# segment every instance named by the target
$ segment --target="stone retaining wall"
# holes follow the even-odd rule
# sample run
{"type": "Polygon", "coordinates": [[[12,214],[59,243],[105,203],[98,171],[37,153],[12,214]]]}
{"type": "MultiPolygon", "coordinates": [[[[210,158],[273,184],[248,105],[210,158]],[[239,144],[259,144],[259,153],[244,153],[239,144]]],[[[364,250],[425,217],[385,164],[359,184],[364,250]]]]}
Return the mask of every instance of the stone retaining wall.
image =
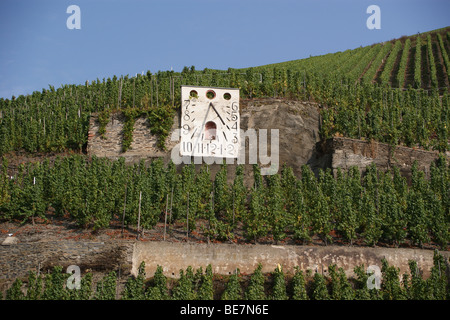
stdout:
{"type": "MultiPolygon", "coordinates": [[[[296,266],[305,271],[309,269],[327,275],[329,265],[334,264],[343,268],[348,276],[354,276],[353,269],[362,263],[366,268],[370,265],[375,265],[381,268],[381,260],[385,257],[389,264],[399,268],[401,274],[409,271],[408,260],[415,260],[423,273],[423,277],[427,278],[433,265],[433,250],[397,248],[378,248],[335,246],[296,246],[216,244],[180,243],[156,241],[144,242],[127,240],[129,241],[88,242],[74,241],[54,241],[30,243],[20,243],[0,246],[0,292],[4,292],[16,278],[26,278],[30,270],[47,273],[56,265],[66,268],[70,265],[78,265],[82,274],[92,272],[97,280],[112,270],[120,273],[121,287],[131,274],[136,275],[140,262],[145,261],[147,277],[152,277],[158,265],[162,266],[166,276],[170,278],[178,278],[180,269],[186,270],[189,265],[195,270],[200,267],[206,268],[210,263],[214,273],[226,275],[233,273],[238,267],[243,274],[251,274],[260,262],[263,266],[263,272],[272,272],[279,263],[287,274],[292,274],[296,266]]],[[[449,261],[450,251],[442,251],[441,254],[449,261]]]]}
{"type": "MultiPolygon", "coordinates": [[[[334,137],[325,141],[320,141],[319,132],[319,113],[315,104],[305,102],[274,99],[252,99],[241,101],[241,108],[240,112],[241,120],[240,126],[242,130],[279,129],[279,170],[282,164],[292,167],[296,175],[300,176],[302,165],[307,164],[314,170],[330,168],[335,172],[339,168],[346,170],[353,166],[359,167],[362,172],[370,163],[375,163],[378,168],[384,170],[397,166],[405,177],[409,177],[413,161],[418,160],[419,169],[424,171],[428,175],[431,162],[438,158],[438,152],[400,146],[393,146],[379,142],[338,137],[334,137]]],[[[122,146],[122,132],[124,121],[123,115],[114,113],[106,127],[105,140],[98,133],[99,125],[95,115],[91,117],[87,154],[114,159],[124,157],[126,162],[135,163],[143,159],[147,162],[157,157],[162,158],[166,164],[170,160],[172,148],[179,142],[170,142],[170,136],[166,139],[167,152],[161,151],[156,147],[157,138],[151,134],[148,119],[140,118],[136,119],[131,147],[125,152],[121,152],[122,146]]],[[[251,184],[252,166],[247,164],[244,168],[245,184],[251,184]]],[[[179,127],[179,114],[174,117],[172,132],[179,127]]],[[[211,171],[214,175],[220,166],[211,164],[211,171]]],[[[246,164],[248,161],[248,147],[246,147],[246,164]]],[[[232,173],[235,165],[228,165],[232,173]]],[[[450,158],[450,153],[447,151],[447,158],[450,158]]]]}
{"type": "Polygon", "coordinates": [[[92,242],[70,241],[46,241],[44,242],[30,242],[5,245],[0,245],[0,291],[3,291],[14,279],[27,277],[29,271],[33,271],[46,273],[55,266],[61,266],[65,269],[70,265],[76,265],[80,267],[82,273],[89,271],[96,273],[105,273],[114,270],[121,269],[122,274],[129,274],[132,266],[131,261],[133,246],[133,242],[92,242]]]}
{"type": "MultiPolygon", "coordinates": [[[[425,172],[426,176],[429,177],[430,167],[431,163],[437,159],[440,154],[436,151],[430,151],[402,146],[393,146],[379,142],[337,137],[334,137],[321,144],[318,147],[323,167],[330,167],[335,174],[338,168],[346,170],[353,166],[358,167],[361,171],[374,162],[378,169],[387,170],[398,167],[402,175],[409,177],[412,166],[415,160],[417,160],[419,169],[425,172]]],[[[449,159],[449,152],[445,155],[449,159]]]]}
{"type": "MultiPolygon", "coordinates": [[[[300,175],[301,166],[309,162],[314,156],[314,148],[319,139],[319,115],[317,105],[313,103],[275,99],[253,99],[240,101],[240,128],[246,133],[249,129],[260,130],[267,130],[268,152],[271,157],[271,130],[279,130],[279,155],[271,160],[269,164],[261,165],[269,168],[272,164],[280,169],[283,164],[290,166],[296,175],[300,175]]],[[[106,132],[103,139],[98,132],[99,126],[96,114],[91,115],[87,151],[88,155],[113,159],[124,158],[126,163],[136,163],[143,160],[146,164],[156,158],[161,158],[167,164],[171,158],[172,151],[179,141],[170,141],[173,133],[179,126],[179,114],[177,113],[174,118],[172,129],[165,142],[167,150],[163,151],[156,147],[157,137],[151,134],[148,119],[144,118],[137,118],[134,126],[133,139],[130,147],[126,152],[122,152],[122,146],[124,118],[123,114],[113,114],[105,128],[106,132]]],[[[253,170],[250,161],[250,140],[248,136],[245,141],[245,148],[244,183],[248,186],[252,185],[253,170]]],[[[256,134],[256,141],[252,139],[252,152],[255,151],[258,164],[261,157],[259,144],[262,137],[256,134]]],[[[234,163],[228,165],[228,181],[232,181],[237,164],[235,160],[234,163]]],[[[218,164],[210,165],[211,174],[212,178],[220,168],[221,159],[218,164]]],[[[196,163],[198,171],[201,165],[196,163]]],[[[182,165],[178,165],[178,170],[181,170],[182,165]]]]}
{"type": "MultiPolygon", "coordinates": [[[[157,148],[157,137],[151,134],[149,120],[142,117],[135,120],[133,135],[133,140],[129,148],[126,152],[122,152],[123,128],[125,121],[124,115],[117,113],[111,115],[108,123],[105,129],[106,131],[103,138],[98,132],[99,124],[96,115],[92,115],[90,119],[90,129],[88,135],[88,144],[87,151],[89,155],[95,155],[99,157],[106,157],[112,159],[116,159],[123,156],[127,162],[138,162],[141,158],[145,159],[159,157],[166,157],[166,153],[157,148]]],[[[173,121],[177,123],[177,116],[173,121]]],[[[170,138],[168,142],[170,145],[170,138]]]]}
{"type": "MultiPolygon", "coordinates": [[[[423,270],[423,277],[428,277],[433,264],[433,250],[393,248],[376,248],[337,246],[293,246],[259,245],[209,244],[154,242],[136,242],[133,251],[132,274],[136,274],[140,263],[145,262],[147,276],[153,275],[158,265],[162,266],[167,277],[178,277],[180,269],[185,270],[189,265],[195,269],[200,267],[204,269],[210,263],[214,273],[227,275],[233,273],[238,267],[241,273],[251,274],[260,262],[263,267],[263,272],[272,272],[280,264],[286,273],[293,273],[296,266],[305,271],[309,269],[327,275],[329,265],[335,264],[343,268],[348,276],[354,276],[353,270],[356,266],[364,264],[366,268],[370,265],[377,265],[381,270],[381,260],[385,257],[389,264],[400,268],[400,273],[409,272],[408,260],[416,260],[419,268],[423,270]]],[[[447,261],[450,257],[450,251],[445,251],[440,253],[445,256],[447,261]]]]}

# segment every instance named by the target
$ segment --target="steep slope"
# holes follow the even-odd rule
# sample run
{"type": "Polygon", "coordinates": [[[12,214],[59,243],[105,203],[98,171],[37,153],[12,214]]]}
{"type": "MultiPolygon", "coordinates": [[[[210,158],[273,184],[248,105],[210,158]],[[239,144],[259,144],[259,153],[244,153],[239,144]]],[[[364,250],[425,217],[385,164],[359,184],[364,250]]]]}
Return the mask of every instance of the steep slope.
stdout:
{"type": "MultiPolygon", "coordinates": [[[[421,88],[425,89],[438,88],[442,91],[448,91],[448,85],[449,69],[448,58],[450,43],[450,27],[444,28],[412,36],[406,36],[370,46],[362,47],[350,50],[302,59],[254,67],[250,69],[256,72],[278,68],[301,71],[307,73],[317,73],[326,77],[344,76],[356,81],[363,81],[371,83],[380,83],[394,87],[406,88],[410,85],[416,88],[421,88]],[[400,62],[402,55],[408,55],[410,61],[406,75],[410,74],[413,80],[415,74],[422,81],[415,83],[405,78],[405,70],[395,68],[400,62]],[[418,62],[420,68],[415,66],[414,62],[418,48],[420,49],[420,58],[418,62]],[[399,81],[391,81],[394,77],[399,81]],[[430,80],[435,77],[435,81],[430,80]]],[[[240,70],[245,72],[249,67],[240,70]]]]}

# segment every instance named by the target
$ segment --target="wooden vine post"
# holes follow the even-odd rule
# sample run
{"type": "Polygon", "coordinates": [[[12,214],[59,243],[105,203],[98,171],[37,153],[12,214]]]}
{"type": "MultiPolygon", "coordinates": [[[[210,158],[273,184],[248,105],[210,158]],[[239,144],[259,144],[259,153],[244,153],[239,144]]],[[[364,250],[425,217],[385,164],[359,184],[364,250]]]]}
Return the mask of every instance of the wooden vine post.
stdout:
{"type": "Polygon", "coordinates": [[[139,197],[139,201],[138,216],[137,233],[137,239],[139,239],[140,235],[140,223],[141,209],[141,205],[142,193],[140,190],[139,197]]]}
{"type": "Polygon", "coordinates": [[[127,183],[125,186],[125,194],[124,205],[122,221],[122,230],[121,232],[123,238],[124,228],[124,223],[126,208],[127,191],[127,183]]]}
{"type": "Polygon", "coordinates": [[[186,214],[187,222],[187,226],[186,239],[188,242],[189,228],[189,191],[187,194],[187,216],[186,214]]]}
{"type": "Polygon", "coordinates": [[[167,218],[168,202],[168,193],[166,196],[166,202],[165,213],[164,228],[164,242],[166,239],[166,232],[167,218]]]}

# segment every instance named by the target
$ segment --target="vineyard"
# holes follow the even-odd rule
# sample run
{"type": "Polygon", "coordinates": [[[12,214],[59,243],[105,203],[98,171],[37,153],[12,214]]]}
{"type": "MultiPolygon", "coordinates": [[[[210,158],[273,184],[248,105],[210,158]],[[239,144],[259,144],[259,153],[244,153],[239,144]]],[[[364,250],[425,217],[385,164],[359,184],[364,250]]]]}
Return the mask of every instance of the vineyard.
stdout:
{"type": "MultiPolygon", "coordinates": [[[[50,208],[58,216],[69,216],[81,227],[106,228],[115,222],[147,229],[153,228],[164,212],[168,212],[168,223],[183,222],[187,231],[194,231],[202,220],[200,232],[209,240],[232,240],[237,227],[242,229],[245,239],[254,242],[269,236],[275,243],[289,237],[305,243],[317,235],[327,244],[337,235],[350,244],[357,240],[371,246],[381,241],[398,245],[406,241],[419,246],[433,242],[444,248],[449,240],[448,166],[443,156],[432,168],[430,182],[424,178],[425,174],[413,168],[413,184],[409,187],[397,171],[383,173],[370,166],[364,179],[356,169],[334,176],[325,170],[316,178],[305,165],[301,179],[294,177],[290,168],[284,168],[280,174],[263,179],[255,166],[253,189],[243,187],[242,167],[238,169],[232,185],[226,183],[227,169],[224,165],[216,177],[211,177],[206,164],[197,174],[192,166],[185,166],[180,175],[172,163],[165,168],[160,160],[155,160],[147,169],[142,163],[128,168],[123,160],[111,161],[94,157],[92,161],[81,154],[60,159],[52,166],[46,161],[21,166],[13,176],[7,175],[7,160],[3,158],[1,179],[0,214],[2,220],[32,221],[36,218],[43,218],[50,208]]],[[[0,154],[21,150],[29,152],[58,152],[70,150],[81,153],[85,150],[90,114],[98,113],[99,133],[103,134],[111,113],[121,111],[125,116],[123,151],[131,144],[134,120],[141,115],[149,118],[152,132],[159,137],[159,148],[164,148],[180,98],[179,85],[188,84],[229,87],[240,87],[242,98],[275,97],[318,101],[320,105],[322,139],[337,136],[364,139],[444,151],[449,149],[449,120],[450,102],[447,90],[441,94],[439,88],[396,88],[395,82],[407,84],[411,69],[420,81],[428,74],[430,83],[443,83],[450,40],[449,28],[390,42],[302,60],[242,70],[230,69],[226,72],[206,69],[200,72],[193,67],[184,69],[181,73],[167,72],[99,80],[83,85],[66,85],[56,89],[52,87],[29,95],[0,100],[0,154]],[[423,55],[414,55],[414,50],[422,50],[423,55]]]]}
{"type": "Polygon", "coordinates": [[[160,265],[151,279],[146,278],[144,261],[140,265],[138,275],[127,279],[124,287],[119,293],[118,276],[113,270],[94,284],[92,273],[87,273],[81,278],[78,289],[70,288],[67,283],[74,285],[69,273],[64,273],[62,267],[56,265],[51,272],[42,275],[30,270],[26,284],[18,278],[6,292],[4,300],[183,300],[444,300],[449,299],[450,292],[445,271],[445,259],[435,251],[434,262],[428,279],[423,279],[416,261],[409,261],[410,272],[401,275],[398,269],[388,264],[386,260],[382,260],[379,275],[365,269],[364,264],[354,268],[354,277],[347,277],[343,269],[333,265],[328,266],[328,276],[318,272],[312,273],[310,269],[305,272],[297,268],[294,274],[286,275],[279,264],[271,274],[263,274],[261,264],[249,275],[241,274],[238,268],[232,276],[222,276],[213,273],[211,265],[207,266],[204,272],[201,267],[195,271],[190,267],[180,271],[178,280],[169,279],[163,274],[163,269],[160,265]],[[374,276],[380,276],[378,287],[374,276]],[[366,283],[373,283],[371,289],[366,283]]]}
{"type": "Polygon", "coordinates": [[[449,84],[449,62],[448,57],[450,50],[450,27],[433,31],[393,40],[373,45],[320,56],[312,57],[306,59],[290,61],[252,68],[259,71],[275,68],[281,68],[309,73],[317,73],[328,78],[343,77],[353,82],[376,83],[394,88],[404,89],[410,87],[418,89],[420,88],[429,90],[436,89],[448,92],[449,84]]]}
{"type": "MultiPolygon", "coordinates": [[[[135,230],[137,238],[163,222],[168,231],[181,225],[187,240],[195,234],[196,240],[204,242],[271,243],[309,244],[315,241],[325,245],[334,244],[438,249],[447,250],[450,239],[450,167],[448,163],[450,128],[450,27],[345,51],[305,59],[243,69],[214,70],[185,67],[181,72],[161,71],[86,81],[84,85],[69,84],[0,100],[0,222],[9,221],[22,224],[48,220],[52,216],[73,221],[78,227],[96,231],[114,226],[135,230]],[[368,165],[363,175],[356,167],[333,174],[330,169],[319,170],[316,176],[307,164],[302,167],[301,177],[294,176],[292,168],[284,165],[276,175],[262,176],[259,165],[253,165],[252,187],[244,186],[244,167],[237,166],[231,183],[227,180],[229,168],[224,163],[213,177],[207,164],[196,167],[192,164],[178,168],[171,162],[165,165],[161,158],[128,166],[123,158],[113,160],[86,155],[90,119],[94,114],[98,120],[100,136],[105,139],[105,131],[112,114],[123,113],[125,120],[123,131],[122,153],[131,147],[135,120],[142,116],[149,120],[151,133],[158,137],[158,148],[166,150],[165,144],[180,106],[180,85],[240,88],[241,99],[273,97],[289,100],[315,101],[320,109],[320,137],[322,141],[337,136],[387,143],[394,147],[400,145],[439,152],[439,158],[431,164],[429,172],[420,171],[416,162],[412,167],[410,184],[400,173],[400,168],[384,171],[368,165]],[[22,163],[12,174],[8,169],[8,158],[16,152],[37,153],[65,153],[70,155],[50,160],[22,163]]],[[[354,269],[355,278],[347,278],[341,269],[330,265],[330,275],[304,273],[300,270],[288,278],[279,266],[271,275],[263,275],[259,266],[252,275],[235,274],[229,277],[214,275],[210,265],[204,270],[180,270],[179,281],[165,279],[161,266],[151,280],[146,282],[143,265],[137,277],[129,279],[120,295],[115,272],[111,272],[93,287],[92,275],[88,273],[83,277],[80,290],[70,290],[64,287],[68,276],[58,267],[44,276],[31,272],[25,286],[18,278],[2,298],[9,300],[95,299],[100,300],[131,299],[225,299],[229,300],[248,299],[334,299],[450,299],[449,283],[444,270],[447,261],[436,253],[430,279],[422,279],[416,263],[410,262],[411,274],[401,276],[396,268],[383,261],[381,290],[369,290],[366,285],[369,276],[363,266],[354,269]]]]}
{"type": "Polygon", "coordinates": [[[326,244],[332,243],[334,239],[349,244],[373,245],[384,243],[399,246],[407,245],[412,246],[436,245],[445,250],[450,239],[449,196],[450,170],[445,157],[441,156],[436,162],[431,164],[430,179],[425,179],[425,173],[417,169],[417,162],[412,167],[412,183],[409,187],[405,177],[401,176],[398,168],[385,172],[378,170],[373,164],[367,167],[364,177],[355,166],[346,172],[338,171],[335,178],[329,169],[320,171],[317,178],[309,166],[303,165],[301,178],[295,177],[291,167],[284,166],[278,175],[261,176],[259,165],[253,165],[254,184],[250,189],[244,186],[243,165],[238,166],[232,183],[227,182],[228,169],[225,163],[213,178],[207,164],[203,164],[197,173],[194,164],[184,166],[179,174],[171,161],[166,167],[160,158],[145,167],[143,159],[138,165],[125,165],[124,159],[114,160],[94,157],[90,160],[80,155],[75,155],[57,159],[51,167],[48,160],[20,165],[18,173],[12,177],[7,174],[7,159],[3,159],[0,183],[0,219],[34,223],[35,219],[47,220],[49,210],[57,217],[66,217],[75,221],[79,227],[96,230],[114,225],[122,225],[140,231],[153,229],[159,221],[165,221],[169,227],[182,223],[188,237],[194,231],[205,241],[233,241],[240,233],[246,242],[268,241],[274,243],[290,240],[307,244],[316,236],[326,244]]]}
{"type": "Polygon", "coordinates": [[[194,67],[185,67],[182,72],[162,71],[155,73],[138,74],[134,77],[124,76],[92,81],[86,81],[85,85],[65,85],[56,89],[52,86],[29,95],[0,100],[0,154],[18,150],[48,152],[59,152],[65,150],[84,151],[86,147],[90,115],[97,112],[102,135],[112,112],[123,112],[127,120],[124,131],[123,151],[127,150],[132,140],[134,119],[142,115],[149,119],[151,132],[160,138],[158,146],[163,149],[172,124],[173,117],[180,104],[180,85],[196,85],[241,88],[241,98],[272,97],[315,101],[320,104],[322,117],[321,133],[323,140],[335,135],[361,139],[370,139],[395,145],[418,146],[425,149],[449,151],[449,71],[450,31],[446,28],[389,42],[301,60],[245,69],[211,70],[196,71],[194,67]]]}

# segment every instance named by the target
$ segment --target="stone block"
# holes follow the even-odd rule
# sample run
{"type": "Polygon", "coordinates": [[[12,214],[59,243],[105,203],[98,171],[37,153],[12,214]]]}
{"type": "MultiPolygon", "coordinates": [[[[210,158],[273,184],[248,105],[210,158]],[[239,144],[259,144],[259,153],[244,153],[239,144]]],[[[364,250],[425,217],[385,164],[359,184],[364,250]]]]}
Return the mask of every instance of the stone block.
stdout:
{"type": "Polygon", "coordinates": [[[2,245],[13,245],[19,243],[19,239],[17,237],[11,236],[9,237],[7,237],[2,243],[2,245]]]}

